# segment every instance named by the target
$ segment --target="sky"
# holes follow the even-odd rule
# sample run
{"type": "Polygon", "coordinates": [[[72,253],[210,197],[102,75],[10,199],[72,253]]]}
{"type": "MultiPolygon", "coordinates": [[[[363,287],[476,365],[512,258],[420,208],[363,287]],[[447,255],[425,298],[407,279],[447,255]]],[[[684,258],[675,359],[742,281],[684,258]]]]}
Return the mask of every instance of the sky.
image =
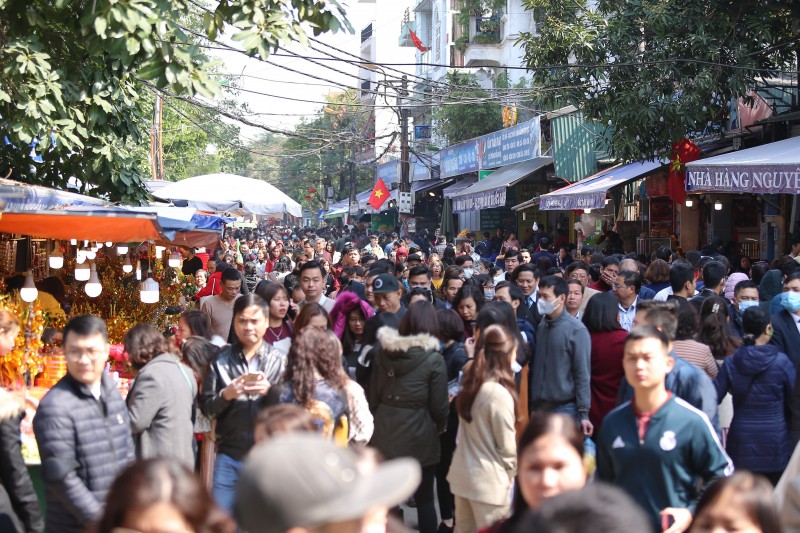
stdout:
{"type": "MultiPolygon", "coordinates": [[[[212,54],[223,61],[225,71],[233,75],[244,75],[239,83],[242,89],[272,94],[280,98],[266,96],[240,91],[237,99],[247,104],[252,115],[249,119],[260,124],[283,130],[293,130],[295,125],[305,116],[310,117],[322,107],[322,103],[309,103],[293,101],[285,98],[292,98],[322,102],[328,93],[341,91],[342,87],[313,79],[235,52],[213,50],[212,54]]],[[[348,19],[353,27],[354,33],[328,33],[321,35],[317,39],[355,55],[360,54],[360,31],[371,21],[374,4],[362,4],[351,0],[344,3],[348,19]]],[[[268,62],[306,72],[349,86],[357,86],[358,81],[354,78],[297,58],[271,56],[268,62]]],[[[256,138],[264,130],[238,123],[241,129],[240,139],[246,144],[256,138]]],[[[286,47],[291,52],[317,57],[322,55],[318,52],[305,48],[297,42],[286,47]]],[[[336,69],[358,75],[358,67],[342,62],[329,62],[336,69]]],[[[311,44],[321,49],[326,47],[312,42],[311,44]]],[[[340,52],[328,49],[331,53],[342,56],[340,52]]],[[[235,46],[234,41],[226,41],[235,46]]]]}

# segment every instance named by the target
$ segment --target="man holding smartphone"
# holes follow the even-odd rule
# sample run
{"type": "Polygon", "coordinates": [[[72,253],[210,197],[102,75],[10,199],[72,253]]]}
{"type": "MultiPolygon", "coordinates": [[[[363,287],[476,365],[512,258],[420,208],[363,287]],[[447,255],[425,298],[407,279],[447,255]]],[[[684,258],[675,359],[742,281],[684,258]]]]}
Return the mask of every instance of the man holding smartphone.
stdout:
{"type": "Polygon", "coordinates": [[[201,392],[201,409],[205,415],[216,422],[217,457],[215,462],[212,492],[217,503],[229,513],[233,511],[236,487],[242,462],[254,443],[253,428],[256,416],[265,406],[265,397],[271,385],[280,381],[286,365],[286,355],[263,340],[268,324],[268,305],[259,295],[247,294],[237,299],[233,308],[233,327],[236,339],[234,343],[221,349],[212,362],[201,392]]]}

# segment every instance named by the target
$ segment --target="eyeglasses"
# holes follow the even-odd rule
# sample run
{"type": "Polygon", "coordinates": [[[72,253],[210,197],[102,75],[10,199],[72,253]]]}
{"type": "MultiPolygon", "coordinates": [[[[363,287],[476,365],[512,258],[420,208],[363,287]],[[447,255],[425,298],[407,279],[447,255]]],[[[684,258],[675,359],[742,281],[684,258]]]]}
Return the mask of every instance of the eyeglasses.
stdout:
{"type": "Polygon", "coordinates": [[[90,360],[95,361],[101,358],[106,358],[108,355],[108,351],[101,349],[79,350],[81,349],[71,349],[64,352],[66,358],[73,360],[78,360],[82,359],[85,354],[90,360]]]}

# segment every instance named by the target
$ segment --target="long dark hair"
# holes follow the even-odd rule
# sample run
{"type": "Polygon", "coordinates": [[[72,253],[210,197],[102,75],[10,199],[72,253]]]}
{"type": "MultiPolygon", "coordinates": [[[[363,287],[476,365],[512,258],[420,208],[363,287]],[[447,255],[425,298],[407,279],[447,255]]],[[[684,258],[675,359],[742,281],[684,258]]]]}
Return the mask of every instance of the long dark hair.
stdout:
{"type": "Polygon", "coordinates": [[[465,370],[462,383],[462,389],[455,401],[457,413],[468,422],[472,421],[471,409],[482,385],[489,380],[495,380],[509,391],[513,398],[515,406],[518,398],[513,374],[509,360],[509,353],[517,348],[518,341],[505,326],[494,324],[482,331],[475,347],[475,356],[469,365],[465,366],[465,370]]]}
{"type": "Polygon", "coordinates": [[[700,311],[701,319],[699,332],[697,336],[697,340],[709,346],[715,359],[722,359],[735,351],[741,342],[730,332],[728,325],[728,308],[726,300],[718,296],[712,296],[704,301],[700,311]]]}
{"type": "Polygon", "coordinates": [[[438,321],[434,307],[431,303],[423,301],[418,301],[411,304],[400,322],[398,331],[401,336],[406,336],[426,333],[438,338],[438,321]]]}
{"type": "MultiPolygon", "coordinates": [[[[286,295],[287,299],[291,299],[289,293],[284,285],[276,283],[272,283],[263,279],[257,285],[254,292],[259,296],[267,303],[268,309],[272,299],[280,292],[282,292],[286,295]]],[[[286,322],[289,318],[288,313],[284,316],[283,321],[286,322]]],[[[269,319],[269,311],[267,317],[269,319]]]]}
{"type": "Polygon", "coordinates": [[[199,336],[191,336],[185,340],[181,348],[182,357],[184,362],[193,370],[198,381],[204,380],[210,367],[211,362],[218,350],[216,346],[203,337],[199,336]]]}
{"type": "Polygon", "coordinates": [[[327,321],[329,330],[333,328],[333,323],[327,311],[320,305],[312,302],[303,304],[301,309],[294,323],[295,333],[297,334],[307,326],[312,318],[316,316],[323,316],[327,321]]]}
{"type": "Polygon", "coordinates": [[[594,332],[615,331],[621,329],[618,318],[619,314],[619,306],[618,299],[612,293],[602,293],[594,295],[588,302],[582,320],[583,323],[590,332],[594,332]]]}
{"type": "Polygon", "coordinates": [[[213,337],[213,333],[208,315],[197,309],[189,309],[182,313],[181,318],[188,326],[193,336],[199,336],[209,340],[213,337]]]}
{"type": "Polygon", "coordinates": [[[314,393],[319,376],[336,390],[343,390],[348,379],[343,367],[341,356],[342,350],[340,342],[332,331],[312,327],[304,329],[298,333],[293,342],[288,355],[285,376],[286,381],[292,389],[296,400],[302,407],[308,407],[314,393]]]}
{"type": "Polygon", "coordinates": [[[198,477],[178,462],[164,459],[149,459],[135,462],[123,471],[113,483],[108,493],[107,503],[102,517],[95,529],[95,533],[110,533],[114,529],[125,525],[125,518],[132,512],[141,511],[157,503],[167,502],[177,509],[193,530],[199,533],[232,533],[236,531],[236,525],[217,505],[198,477]]]}
{"type": "Polygon", "coordinates": [[[362,333],[362,338],[363,340],[366,327],[367,318],[360,305],[356,305],[346,314],[345,321],[345,327],[341,339],[343,350],[346,353],[352,352],[358,340],[352,332],[350,331],[349,318],[352,313],[358,313],[364,321],[365,325],[365,329],[362,333]]]}

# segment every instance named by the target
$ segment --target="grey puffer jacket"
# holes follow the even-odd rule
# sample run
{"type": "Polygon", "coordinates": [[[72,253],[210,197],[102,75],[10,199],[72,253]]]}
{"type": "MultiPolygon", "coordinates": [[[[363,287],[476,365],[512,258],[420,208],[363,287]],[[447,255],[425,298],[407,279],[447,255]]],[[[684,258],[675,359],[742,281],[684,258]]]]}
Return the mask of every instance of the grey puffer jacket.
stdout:
{"type": "Polygon", "coordinates": [[[447,386],[447,371],[443,357],[439,352],[439,339],[427,334],[402,336],[393,328],[383,327],[377,333],[378,345],[376,350],[369,394],[369,404],[374,416],[375,429],[370,443],[388,459],[405,456],[417,459],[423,467],[437,464],[440,459],[440,443],[439,436],[446,428],[449,409],[447,386]]]}
{"type": "Polygon", "coordinates": [[[0,531],[17,532],[40,532],[43,526],[38,500],[21,452],[20,421],[24,415],[24,404],[18,397],[0,388],[0,531]]]}
{"type": "Polygon", "coordinates": [[[88,386],[77,381],[69,375],[62,378],[41,400],[33,425],[42,463],[42,477],[46,487],[46,511],[45,532],[61,533],[80,532],[100,517],[108,490],[117,475],[134,460],[134,448],[128,411],[125,403],[110,376],[105,371],[102,377],[100,399],[95,399],[88,386]]]}

